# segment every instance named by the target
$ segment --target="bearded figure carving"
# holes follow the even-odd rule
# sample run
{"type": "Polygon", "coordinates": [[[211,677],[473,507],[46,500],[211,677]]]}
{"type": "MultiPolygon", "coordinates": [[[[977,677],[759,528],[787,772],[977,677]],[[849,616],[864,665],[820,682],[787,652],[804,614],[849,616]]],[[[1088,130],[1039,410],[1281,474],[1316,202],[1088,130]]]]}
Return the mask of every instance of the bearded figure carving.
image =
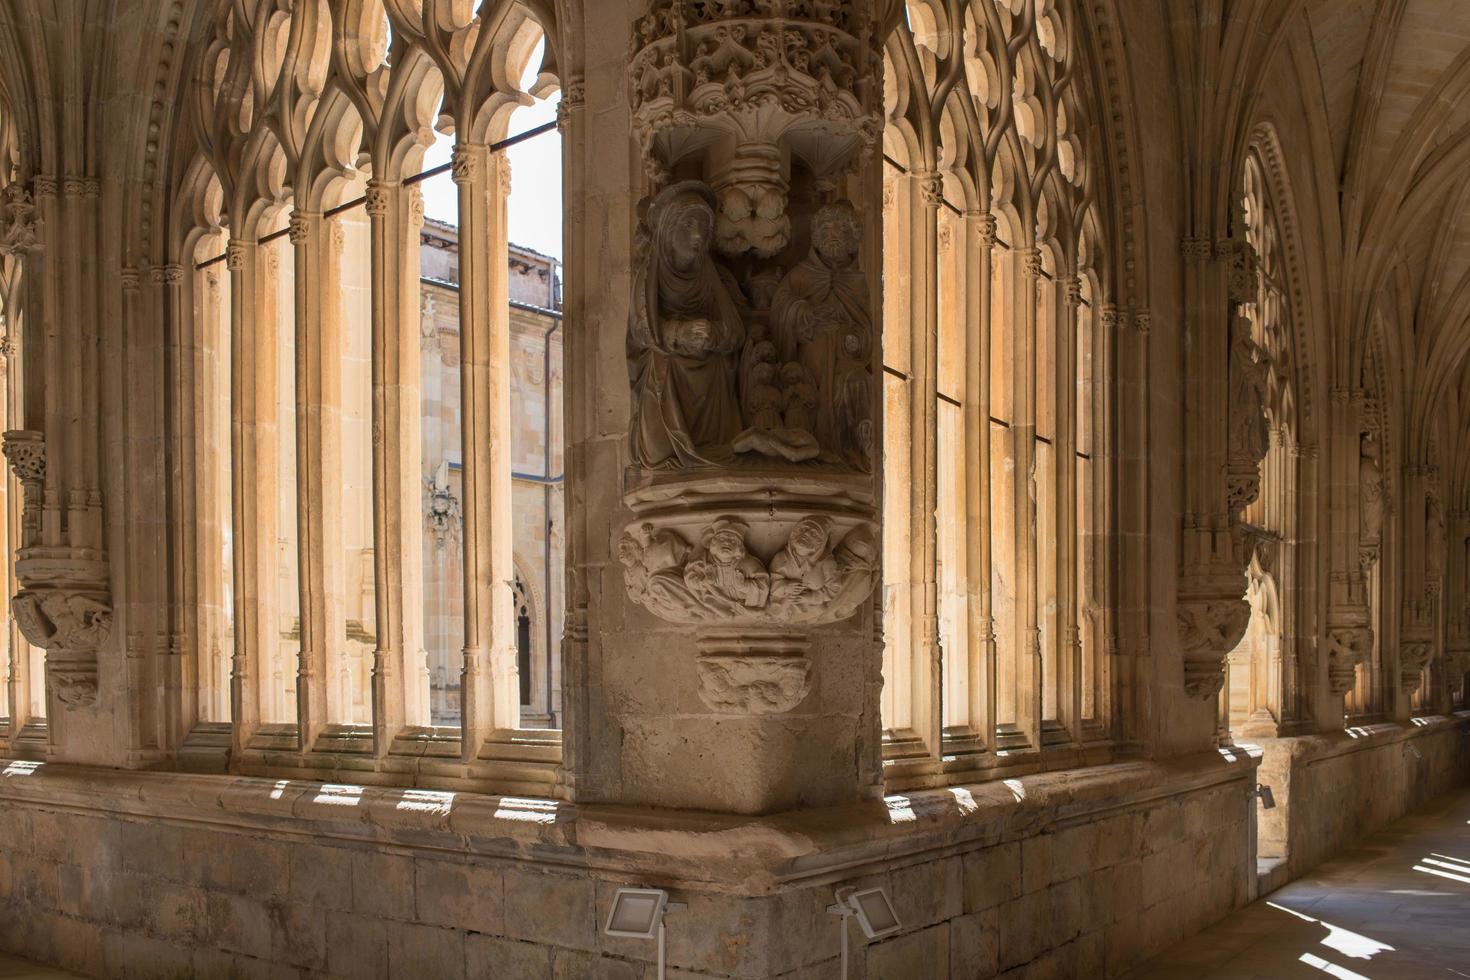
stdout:
{"type": "Polygon", "coordinates": [[[741,430],[741,412],[736,396],[734,355],[747,340],[735,281],[711,256],[714,231],[714,196],[707,186],[690,180],[667,187],[650,205],[637,248],[628,339],[628,362],[633,395],[631,454],[636,464],[651,470],[710,465],[730,460],[732,442],[741,430]]]}
{"type": "Polygon", "coordinates": [[[856,261],[861,242],[861,226],[855,211],[846,201],[823,206],[811,221],[811,253],[794,267],[779,286],[772,301],[771,318],[779,357],[785,364],[797,363],[816,389],[815,437],[825,457],[865,473],[871,469],[873,446],[870,367],[873,333],[867,278],[856,261]]]}

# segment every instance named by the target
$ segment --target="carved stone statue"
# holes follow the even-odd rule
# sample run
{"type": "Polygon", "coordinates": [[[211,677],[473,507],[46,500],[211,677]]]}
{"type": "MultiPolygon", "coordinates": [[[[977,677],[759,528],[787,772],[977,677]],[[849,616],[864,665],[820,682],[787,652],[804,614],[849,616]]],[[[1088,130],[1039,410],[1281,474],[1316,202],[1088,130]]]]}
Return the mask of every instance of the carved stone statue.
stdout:
{"type": "Polygon", "coordinates": [[[1381,461],[1381,449],[1373,433],[1369,431],[1362,436],[1360,454],[1359,481],[1360,505],[1360,550],[1369,564],[1376,560],[1383,524],[1385,503],[1384,498],[1384,482],[1381,461]]]}
{"type": "Polygon", "coordinates": [[[1245,315],[1234,318],[1230,354],[1230,395],[1229,452],[1232,460],[1258,462],[1266,457],[1269,448],[1269,429],[1265,412],[1267,385],[1270,368],[1266,352],[1251,338],[1251,322],[1245,315]]]}
{"type": "Polygon", "coordinates": [[[1437,594],[1439,584],[1443,580],[1447,549],[1445,517],[1437,494],[1432,492],[1426,498],[1425,537],[1425,559],[1426,577],[1432,594],[1437,594]]]}
{"type": "Polygon", "coordinates": [[[734,354],[745,344],[746,332],[737,301],[739,290],[732,277],[711,256],[714,228],[713,194],[705,184],[689,180],[666,188],[650,205],[637,251],[628,337],[628,360],[633,396],[631,459],[646,469],[691,467],[729,461],[732,443],[743,427],[736,394],[734,354]]]}
{"type": "Polygon", "coordinates": [[[874,334],[866,277],[856,262],[861,241],[861,224],[850,203],[840,202],[822,207],[811,220],[811,253],[791,270],[777,289],[771,306],[771,321],[778,354],[783,362],[799,364],[815,388],[814,434],[824,456],[863,472],[871,470],[873,446],[870,361],[874,334]]]}

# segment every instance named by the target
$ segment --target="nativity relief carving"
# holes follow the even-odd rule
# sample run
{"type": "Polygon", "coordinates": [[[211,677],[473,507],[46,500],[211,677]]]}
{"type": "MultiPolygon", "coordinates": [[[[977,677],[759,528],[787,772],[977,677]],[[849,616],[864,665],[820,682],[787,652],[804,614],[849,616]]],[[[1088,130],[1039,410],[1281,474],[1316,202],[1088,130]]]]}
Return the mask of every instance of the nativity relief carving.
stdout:
{"type": "Polygon", "coordinates": [[[779,280],[768,267],[750,270],[744,288],[715,252],[714,192],[698,181],[683,181],[665,189],[651,202],[639,236],[628,335],[628,363],[633,396],[630,457],[644,471],[739,465],[761,459],[871,473],[874,450],[871,364],[875,337],[866,277],[857,262],[862,226],[851,204],[839,202],[820,207],[812,219],[810,252],[779,280]]]}

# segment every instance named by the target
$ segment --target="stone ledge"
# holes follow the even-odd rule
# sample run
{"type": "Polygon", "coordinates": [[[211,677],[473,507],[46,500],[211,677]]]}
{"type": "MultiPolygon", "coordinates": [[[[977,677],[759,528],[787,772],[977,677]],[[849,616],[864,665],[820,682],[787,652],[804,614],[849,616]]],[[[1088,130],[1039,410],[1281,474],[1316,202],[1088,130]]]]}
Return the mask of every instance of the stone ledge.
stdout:
{"type": "Polygon", "coordinates": [[[1405,722],[1384,722],[1352,727],[1336,732],[1257,739],[1240,747],[1272,753],[1285,752],[1291,763],[1306,765],[1360,751],[1375,749],[1386,745],[1434,735],[1458,727],[1470,729],[1470,710],[1462,710],[1449,715],[1430,715],[1417,717],[1405,722]]]}
{"type": "Polygon", "coordinates": [[[254,835],[514,861],[744,895],[770,894],[791,887],[815,885],[1027,837],[1214,785],[1254,779],[1259,753],[1224,750],[1159,762],[1130,762],[894,796],[870,803],[755,818],[410,789],[395,789],[200,774],[127,772],[48,763],[0,762],[0,799],[35,807],[213,827],[254,835]]]}

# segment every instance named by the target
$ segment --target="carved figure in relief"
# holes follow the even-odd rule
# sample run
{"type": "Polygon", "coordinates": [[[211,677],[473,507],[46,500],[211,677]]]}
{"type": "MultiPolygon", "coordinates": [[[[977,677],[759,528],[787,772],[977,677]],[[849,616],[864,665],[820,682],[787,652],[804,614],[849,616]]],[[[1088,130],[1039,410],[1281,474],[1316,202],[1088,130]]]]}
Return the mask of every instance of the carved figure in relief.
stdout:
{"type": "Polygon", "coordinates": [[[771,588],[772,604],[787,603],[797,607],[824,605],[836,596],[842,585],[842,572],[835,557],[828,555],[829,523],[820,518],[808,517],[798,522],[792,530],[785,548],[774,556],[771,562],[772,583],[771,588]]]}
{"type": "Polygon", "coordinates": [[[684,578],[684,566],[690,547],[676,532],[655,529],[652,524],[644,523],[634,531],[626,531],[619,543],[619,559],[625,568],[625,583],[630,597],[660,615],[677,617],[698,605],[686,584],[684,578]]]}
{"type": "Polygon", "coordinates": [[[9,253],[23,252],[35,247],[38,239],[38,222],[35,215],[36,207],[30,193],[18,181],[6,185],[3,202],[0,206],[0,252],[9,253]]]}
{"type": "Polygon", "coordinates": [[[714,228],[714,195],[703,183],[688,181],[668,186],[650,205],[637,249],[628,337],[628,359],[633,398],[631,449],[633,461],[648,469],[691,467],[729,461],[732,442],[741,430],[741,413],[736,394],[734,353],[745,343],[746,333],[737,301],[738,285],[711,257],[714,228]]]}
{"type": "Polygon", "coordinates": [[[748,344],[743,357],[742,400],[748,427],[732,442],[735,452],[756,452],[763,455],[782,457],[794,463],[816,458],[820,451],[816,441],[805,426],[787,424],[782,411],[789,396],[779,386],[783,379],[777,375],[775,347],[768,339],[748,344]]]}
{"type": "Polygon", "coordinates": [[[694,597],[716,612],[732,613],[743,609],[762,609],[770,596],[770,576],[759,559],[748,553],[744,538],[747,527],[743,522],[728,518],[715,521],[703,534],[703,552],[687,564],[684,573],[685,583],[694,597]]]}
{"type": "Polygon", "coordinates": [[[812,252],[785,277],[772,300],[771,323],[781,361],[798,363],[812,380],[816,396],[814,434],[825,456],[866,472],[872,464],[871,393],[870,359],[874,333],[866,278],[857,263],[862,228],[853,207],[844,201],[819,208],[811,223],[812,252]]]}
{"type": "Polygon", "coordinates": [[[1267,354],[1251,337],[1251,322],[1247,317],[1237,316],[1234,321],[1230,357],[1230,433],[1229,448],[1232,458],[1255,461],[1264,460],[1269,448],[1269,430],[1265,411],[1268,375],[1270,371],[1267,354]]]}
{"type": "Polygon", "coordinates": [[[1384,514],[1384,485],[1381,461],[1381,450],[1373,432],[1363,433],[1361,443],[1359,477],[1360,507],[1360,539],[1364,545],[1375,545],[1380,541],[1384,514]]]}

